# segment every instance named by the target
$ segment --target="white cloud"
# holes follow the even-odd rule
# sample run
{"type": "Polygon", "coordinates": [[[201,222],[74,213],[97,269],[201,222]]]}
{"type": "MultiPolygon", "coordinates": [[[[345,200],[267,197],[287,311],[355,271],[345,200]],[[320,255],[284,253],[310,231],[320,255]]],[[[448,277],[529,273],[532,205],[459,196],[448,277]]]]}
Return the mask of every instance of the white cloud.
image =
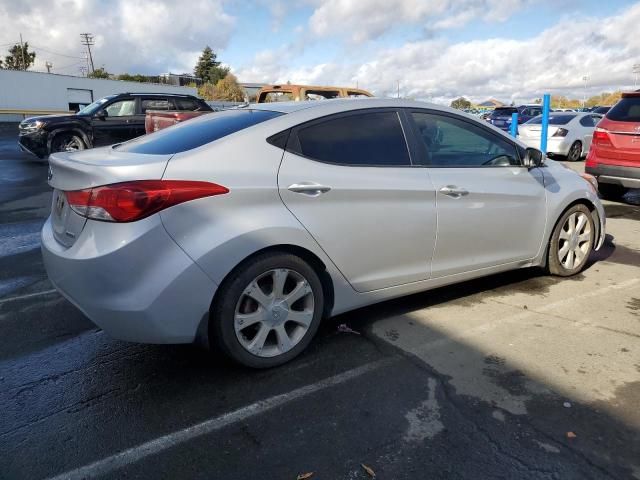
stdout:
{"type": "Polygon", "coordinates": [[[583,91],[583,76],[588,75],[588,94],[633,85],[632,65],[640,60],[640,44],[637,40],[637,27],[640,23],[640,4],[636,4],[614,16],[594,18],[567,19],[529,39],[519,40],[499,38],[452,43],[437,38],[407,43],[399,47],[376,52],[375,59],[357,63],[327,62],[295,68],[288,67],[288,56],[264,51],[249,69],[239,69],[238,76],[245,81],[290,81],[296,83],[313,83],[355,85],[368,89],[379,95],[395,95],[398,80],[404,96],[445,101],[462,94],[478,101],[493,97],[505,100],[528,101],[548,92],[582,97],[583,91]]]}
{"type": "Polygon", "coordinates": [[[516,11],[532,1],[530,0],[327,0],[321,2],[309,19],[309,28],[312,35],[317,38],[332,35],[346,36],[350,41],[357,44],[376,38],[400,26],[415,25],[429,30],[460,27],[475,19],[492,22],[506,20],[516,11]]]}
{"type": "Polygon", "coordinates": [[[137,0],[70,0],[55,2],[0,0],[0,18],[4,19],[0,36],[0,45],[18,41],[20,32],[37,53],[36,69],[43,69],[45,60],[54,63],[53,72],[77,74],[82,61],[83,53],[79,33],[92,32],[95,37],[95,45],[92,50],[96,68],[103,65],[112,73],[160,73],[167,70],[191,71],[200,52],[208,43],[216,52],[225,47],[234,29],[235,19],[224,11],[222,0],[191,0],[187,3],[164,0],[141,1],[137,0]]]}

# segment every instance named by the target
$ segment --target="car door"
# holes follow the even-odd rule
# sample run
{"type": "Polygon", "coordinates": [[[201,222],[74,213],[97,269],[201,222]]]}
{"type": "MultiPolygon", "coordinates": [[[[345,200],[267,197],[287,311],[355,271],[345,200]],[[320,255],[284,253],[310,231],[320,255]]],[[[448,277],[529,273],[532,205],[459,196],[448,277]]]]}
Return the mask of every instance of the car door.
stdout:
{"type": "Polygon", "coordinates": [[[102,117],[99,113],[93,117],[91,122],[94,136],[93,142],[93,146],[104,146],[123,142],[134,137],[134,133],[132,128],[131,121],[136,117],[136,99],[132,97],[130,98],[120,98],[107,105],[100,110],[106,114],[102,117]]]}
{"type": "Polygon", "coordinates": [[[393,109],[368,109],[326,117],[304,124],[291,130],[278,176],[279,191],[286,206],[314,238],[356,290],[363,292],[429,279],[436,229],[435,194],[428,179],[428,173],[412,168],[399,113],[393,109]]]}
{"type": "Polygon", "coordinates": [[[583,117],[580,121],[581,126],[585,127],[583,133],[583,151],[585,155],[589,151],[590,147],[593,137],[593,133],[597,124],[598,124],[602,117],[603,116],[594,114],[583,117]]]}
{"type": "Polygon", "coordinates": [[[408,114],[414,133],[418,139],[418,160],[427,168],[436,193],[438,234],[432,264],[432,277],[436,278],[533,258],[538,254],[546,224],[546,201],[543,176],[539,169],[527,169],[521,165],[519,147],[508,138],[480,124],[453,114],[413,109],[408,114]]]}

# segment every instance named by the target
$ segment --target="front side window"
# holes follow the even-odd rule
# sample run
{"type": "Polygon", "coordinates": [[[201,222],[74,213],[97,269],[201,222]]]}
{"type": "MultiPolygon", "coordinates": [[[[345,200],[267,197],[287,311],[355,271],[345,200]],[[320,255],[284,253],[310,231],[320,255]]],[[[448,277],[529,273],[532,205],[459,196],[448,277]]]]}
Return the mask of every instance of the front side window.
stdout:
{"type": "Polygon", "coordinates": [[[342,165],[361,166],[410,166],[410,160],[405,139],[397,112],[393,111],[360,113],[333,118],[301,128],[297,133],[299,153],[307,157],[324,162],[342,165]]]}
{"type": "Polygon", "coordinates": [[[294,99],[293,93],[289,92],[276,91],[274,92],[267,92],[262,94],[259,101],[260,103],[283,102],[293,101],[294,99]]]}
{"type": "Polygon", "coordinates": [[[436,114],[412,112],[411,116],[414,121],[418,138],[424,146],[424,153],[418,163],[425,165],[443,167],[472,167],[495,166],[518,166],[520,163],[516,148],[513,144],[486,130],[469,122],[452,117],[436,114]]]}
{"type": "Polygon", "coordinates": [[[106,107],[105,110],[109,117],[114,117],[131,116],[135,115],[135,99],[128,99],[126,100],[117,101],[106,107]]]}

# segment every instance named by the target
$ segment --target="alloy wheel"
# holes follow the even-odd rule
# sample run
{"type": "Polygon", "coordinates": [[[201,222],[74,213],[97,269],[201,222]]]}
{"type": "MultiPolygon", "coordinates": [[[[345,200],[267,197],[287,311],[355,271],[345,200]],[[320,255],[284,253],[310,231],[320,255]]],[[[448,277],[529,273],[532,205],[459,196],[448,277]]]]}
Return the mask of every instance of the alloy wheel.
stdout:
{"type": "Polygon", "coordinates": [[[574,142],[570,149],[568,156],[569,161],[578,161],[582,152],[581,153],[582,148],[580,143],[578,142],[574,142]]]}
{"type": "Polygon", "coordinates": [[[234,326],[237,339],[244,349],[254,355],[261,357],[273,357],[283,354],[295,347],[305,335],[313,321],[315,304],[313,291],[307,279],[296,271],[284,268],[279,268],[263,273],[250,282],[241,295],[236,305],[234,319],[234,326]]]}
{"type": "Polygon", "coordinates": [[[585,257],[590,252],[592,239],[591,230],[591,224],[588,219],[586,214],[582,212],[575,212],[567,218],[559,234],[558,249],[558,259],[564,268],[571,270],[582,263],[585,257]]]}

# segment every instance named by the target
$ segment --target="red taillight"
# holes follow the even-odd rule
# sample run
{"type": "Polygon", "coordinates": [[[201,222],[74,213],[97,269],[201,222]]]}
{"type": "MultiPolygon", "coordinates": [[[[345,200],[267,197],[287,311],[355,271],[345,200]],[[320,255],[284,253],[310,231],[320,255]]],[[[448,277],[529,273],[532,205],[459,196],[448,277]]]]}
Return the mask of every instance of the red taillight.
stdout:
{"type": "Polygon", "coordinates": [[[610,138],[609,133],[607,130],[600,128],[595,128],[592,140],[592,144],[596,146],[606,147],[609,148],[614,148],[610,138]]]}
{"type": "Polygon", "coordinates": [[[142,180],[108,185],[82,190],[65,192],[68,203],[75,212],[90,219],[114,222],[130,222],[142,219],[174,205],[200,198],[229,193],[226,187],[212,183],[196,181],[162,180],[142,180]]]}

